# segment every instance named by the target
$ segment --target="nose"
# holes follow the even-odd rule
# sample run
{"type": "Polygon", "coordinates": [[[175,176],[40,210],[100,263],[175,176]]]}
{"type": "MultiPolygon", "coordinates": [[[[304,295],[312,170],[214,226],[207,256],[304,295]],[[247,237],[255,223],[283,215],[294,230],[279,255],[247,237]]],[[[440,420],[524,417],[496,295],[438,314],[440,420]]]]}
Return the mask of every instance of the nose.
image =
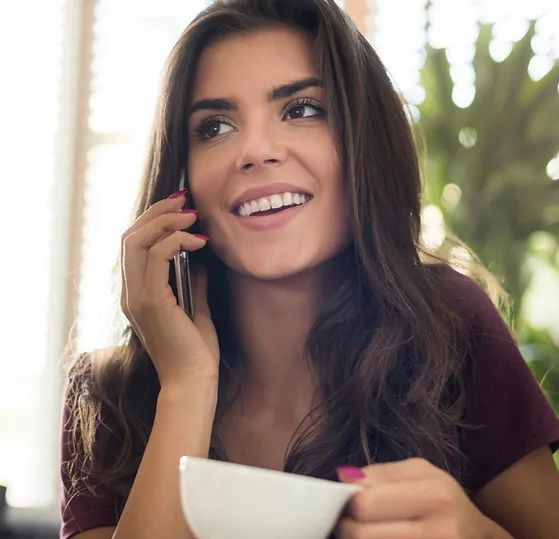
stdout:
{"type": "Polygon", "coordinates": [[[254,129],[247,131],[242,139],[241,146],[237,162],[237,169],[243,172],[247,172],[252,169],[256,170],[279,165],[285,160],[286,150],[284,145],[277,138],[274,134],[274,129],[269,126],[258,129],[254,129]]]}

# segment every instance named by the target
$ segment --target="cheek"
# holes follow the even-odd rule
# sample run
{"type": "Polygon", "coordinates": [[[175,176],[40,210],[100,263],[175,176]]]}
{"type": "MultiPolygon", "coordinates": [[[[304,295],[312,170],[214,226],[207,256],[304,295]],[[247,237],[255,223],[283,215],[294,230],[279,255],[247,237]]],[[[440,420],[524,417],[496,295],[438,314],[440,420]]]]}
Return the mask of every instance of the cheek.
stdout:
{"type": "Polygon", "coordinates": [[[224,178],[224,174],[220,167],[220,160],[216,159],[208,159],[204,157],[203,153],[197,154],[195,153],[189,157],[188,172],[190,194],[197,208],[201,213],[206,214],[212,210],[216,202],[220,200],[223,187],[220,182],[220,178],[224,178]]]}
{"type": "Polygon", "coordinates": [[[330,154],[323,159],[320,172],[323,183],[321,187],[324,206],[323,205],[322,224],[325,229],[331,231],[333,242],[338,245],[341,244],[346,245],[350,242],[352,237],[351,224],[351,217],[348,205],[346,199],[347,183],[345,179],[341,164],[338,159],[333,146],[330,154]]]}
{"type": "Polygon", "coordinates": [[[349,212],[345,209],[345,205],[340,203],[336,197],[328,201],[329,203],[325,205],[325,210],[321,217],[321,221],[316,232],[320,234],[327,250],[336,252],[347,247],[353,241],[353,236],[349,212]]]}
{"type": "Polygon", "coordinates": [[[305,147],[305,159],[310,163],[310,167],[314,176],[320,180],[322,188],[333,186],[338,191],[341,187],[341,164],[334,141],[329,131],[325,131],[317,135],[306,141],[305,147]]]}
{"type": "Polygon", "coordinates": [[[312,171],[313,175],[318,179],[318,186],[321,195],[326,205],[333,213],[340,214],[344,213],[344,205],[346,188],[346,183],[343,177],[342,167],[335,147],[331,138],[330,137],[315,146],[315,151],[309,151],[309,167],[312,171]]]}

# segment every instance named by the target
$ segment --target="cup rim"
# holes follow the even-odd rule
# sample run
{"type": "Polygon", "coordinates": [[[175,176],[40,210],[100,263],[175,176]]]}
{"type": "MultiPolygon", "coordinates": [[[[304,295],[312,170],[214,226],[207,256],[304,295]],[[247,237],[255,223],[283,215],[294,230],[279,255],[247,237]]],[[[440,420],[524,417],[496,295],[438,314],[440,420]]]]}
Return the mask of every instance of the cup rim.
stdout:
{"type": "Polygon", "coordinates": [[[357,492],[366,486],[358,483],[349,483],[337,482],[325,479],[291,473],[248,465],[199,457],[182,455],[179,460],[179,468],[181,472],[185,470],[188,461],[205,466],[232,468],[254,475],[264,475],[276,477],[280,477],[284,480],[291,481],[304,481],[327,488],[333,488],[339,490],[345,490],[351,492],[357,492]]]}

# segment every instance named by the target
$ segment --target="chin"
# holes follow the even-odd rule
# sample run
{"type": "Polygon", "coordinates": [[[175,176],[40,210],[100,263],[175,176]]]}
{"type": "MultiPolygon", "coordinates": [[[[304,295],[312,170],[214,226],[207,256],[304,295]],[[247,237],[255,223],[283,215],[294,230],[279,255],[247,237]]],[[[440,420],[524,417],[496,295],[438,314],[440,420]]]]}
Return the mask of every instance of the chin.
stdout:
{"type": "Polygon", "coordinates": [[[293,260],[287,260],[283,259],[273,260],[254,260],[240,265],[237,270],[246,275],[259,280],[279,280],[302,272],[309,269],[310,265],[303,263],[297,263],[293,260]]]}
{"type": "Polygon", "coordinates": [[[347,237],[333,238],[337,241],[323,243],[322,245],[301,241],[299,245],[282,247],[277,242],[272,246],[268,243],[268,248],[264,246],[239,246],[233,251],[229,245],[222,249],[217,249],[216,254],[231,271],[249,277],[260,280],[278,280],[303,274],[313,270],[325,263],[334,259],[346,249],[351,242],[351,236],[347,233],[347,237]]]}
{"type": "Polygon", "coordinates": [[[237,260],[232,265],[227,264],[235,271],[252,278],[264,281],[280,280],[300,275],[315,268],[330,257],[320,257],[313,256],[309,253],[304,253],[303,256],[295,257],[278,256],[258,257],[255,254],[247,259],[237,260]]]}

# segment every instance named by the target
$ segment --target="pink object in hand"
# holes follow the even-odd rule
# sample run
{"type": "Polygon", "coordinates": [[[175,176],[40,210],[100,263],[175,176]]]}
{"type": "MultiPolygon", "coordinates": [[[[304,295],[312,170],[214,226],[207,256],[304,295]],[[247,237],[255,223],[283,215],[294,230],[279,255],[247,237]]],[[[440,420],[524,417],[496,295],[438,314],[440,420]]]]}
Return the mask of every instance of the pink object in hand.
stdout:
{"type": "Polygon", "coordinates": [[[364,479],[366,476],[363,471],[359,468],[351,466],[342,466],[335,469],[342,475],[346,478],[353,479],[364,479]]]}
{"type": "Polygon", "coordinates": [[[178,191],[177,191],[169,195],[167,198],[168,199],[176,198],[181,196],[186,195],[187,191],[186,189],[178,191]]]}

